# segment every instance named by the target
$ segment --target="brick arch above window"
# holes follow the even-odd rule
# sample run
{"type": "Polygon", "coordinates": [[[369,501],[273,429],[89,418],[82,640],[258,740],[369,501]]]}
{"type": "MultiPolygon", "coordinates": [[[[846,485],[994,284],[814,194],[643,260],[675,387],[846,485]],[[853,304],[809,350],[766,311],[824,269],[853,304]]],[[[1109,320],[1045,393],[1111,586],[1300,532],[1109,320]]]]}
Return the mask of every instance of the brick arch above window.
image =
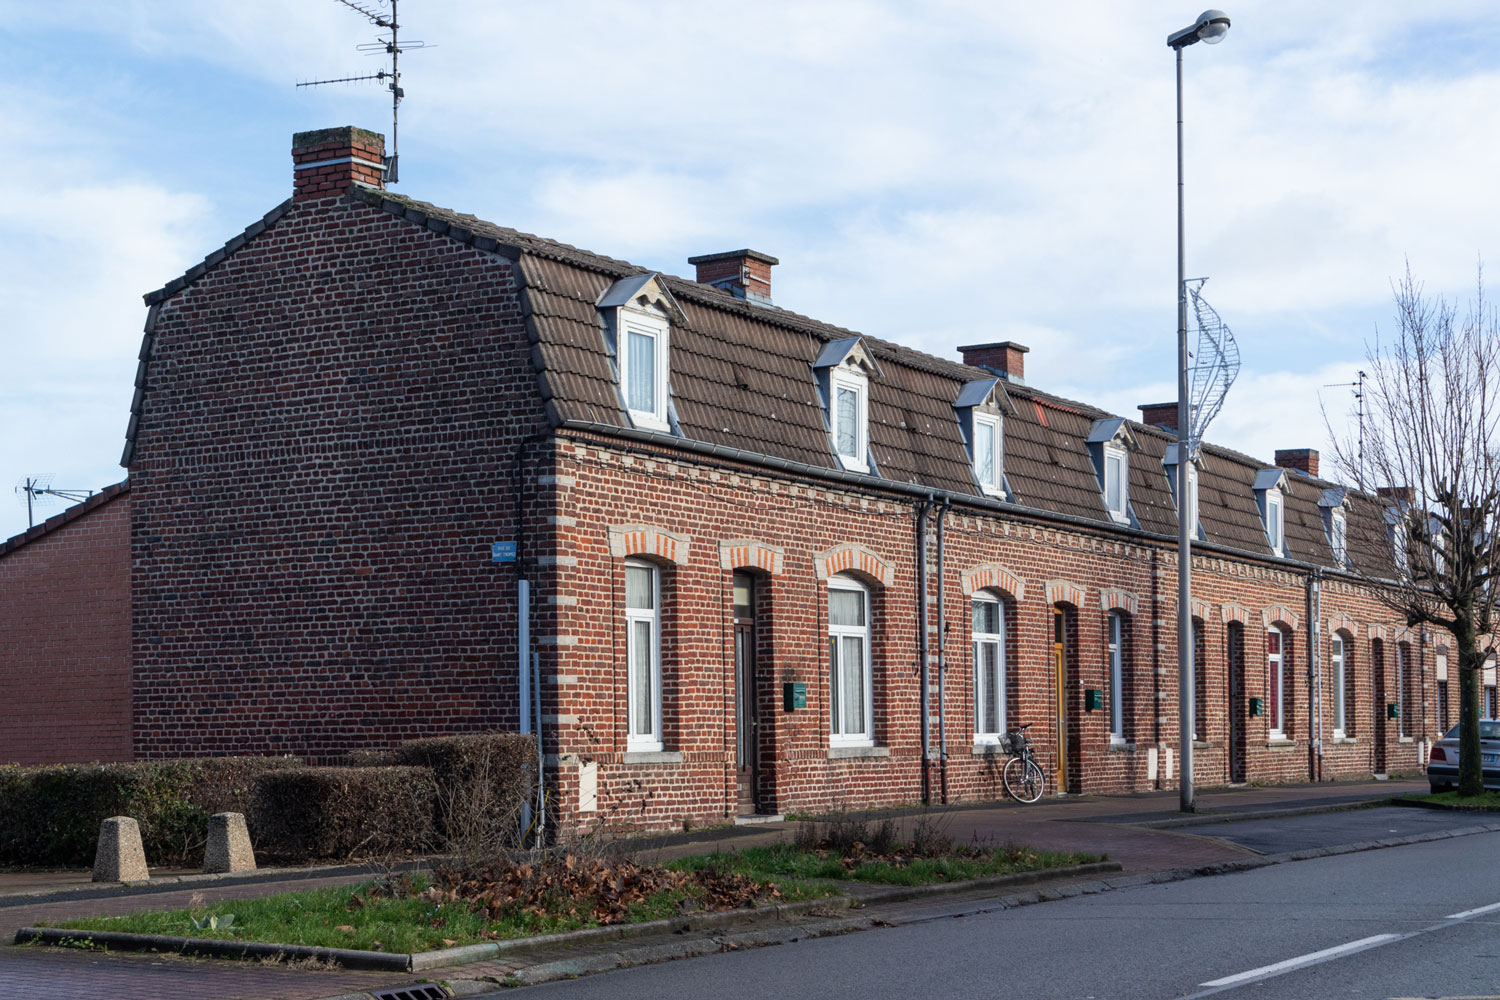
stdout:
{"type": "Polygon", "coordinates": [[[1000,592],[1017,601],[1024,600],[1025,585],[1023,580],[1004,567],[997,564],[991,564],[973,568],[962,574],[961,583],[964,594],[971,596],[983,590],[991,590],[1000,592]]]}
{"type": "Polygon", "coordinates": [[[1206,602],[1198,600],[1191,600],[1190,604],[1192,617],[1205,624],[1209,621],[1211,606],[1206,602]]]}
{"type": "Polygon", "coordinates": [[[1395,640],[1396,642],[1414,646],[1419,644],[1420,638],[1418,632],[1411,628],[1400,628],[1395,633],[1395,640]]]}
{"type": "Polygon", "coordinates": [[[1327,627],[1330,635],[1338,633],[1344,633],[1350,638],[1357,638],[1359,634],[1359,627],[1357,623],[1342,614],[1328,618],[1327,627]]]}
{"type": "Polygon", "coordinates": [[[1228,603],[1221,606],[1221,617],[1224,624],[1237,623],[1244,625],[1250,623],[1253,619],[1249,609],[1234,603],[1228,603]]]}
{"type": "Polygon", "coordinates": [[[1077,608],[1083,607],[1086,599],[1086,588],[1064,580],[1054,580],[1046,582],[1046,592],[1048,604],[1069,604],[1077,608]]]}
{"type": "Polygon", "coordinates": [[[1372,624],[1366,627],[1368,635],[1371,640],[1390,641],[1391,637],[1391,630],[1386,626],[1382,624],[1372,624]]]}
{"type": "Polygon", "coordinates": [[[722,540],[719,544],[721,568],[727,570],[750,569],[760,570],[773,575],[779,575],[783,570],[785,554],[782,548],[750,539],[743,539],[722,540]]]}
{"type": "Polygon", "coordinates": [[[1134,594],[1118,588],[1100,591],[1100,606],[1102,611],[1123,611],[1133,616],[1137,615],[1139,603],[1138,598],[1134,594]]]}
{"type": "Polygon", "coordinates": [[[620,525],[608,527],[610,554],[617,558],[636,556],[650,557],[686,566],[689,558],[690,536],[670,532],[647,525],[620,525]]]}
{"type": "Polygon", "coordinates": [[[1261,614],[1262,624],[1268,629],[1277,623],[1281,623],[1295,630],[1299,628],[1299,618],[1295,613],[1283,605],[1277,604],[1264,609],[1261,614]]]}
{"type": "Polygon", "coordinates": [[[856,544],[846,543],[814,555],[815,574],[818,580],[824,581],[841,573],[852,573],[880,586],[890,586],[894,579],[893,567],[870,549],[856,544]]]}

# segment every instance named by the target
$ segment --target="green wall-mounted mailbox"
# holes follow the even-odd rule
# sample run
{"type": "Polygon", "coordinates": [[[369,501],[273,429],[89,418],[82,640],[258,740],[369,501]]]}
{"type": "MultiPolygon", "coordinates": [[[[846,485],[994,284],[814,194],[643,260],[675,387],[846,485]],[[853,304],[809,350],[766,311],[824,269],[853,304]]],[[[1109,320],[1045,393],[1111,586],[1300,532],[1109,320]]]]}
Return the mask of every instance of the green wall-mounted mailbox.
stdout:
{"type": "Polygon", "coordinates": [[[1249,714],[1252,716],[1260,716],[1264,714],[1263,698],[1255,697],[1249,698],[1249,714]]]}
{"type": "Polygon", "coordinates": [[[788,712],[799,709],[806,709],[807,703],[806,684],[801,682],[788,682],[783,684],[784,692],[784,710],[788,712]]]}
{"type": "Polygon", "coordinates": [[[1386,707],[1388,719],[1398,719],[1400,716],[1400,709],[1398,704],[1392,703],[1388,703],[1386,707]]]}
{"type": "Polygon", "coordinates": [[[1103,709],[1103,692],[1099,689],[1086,689],[1085,694],[1085,710],[1090,712],[1103,709]]]}

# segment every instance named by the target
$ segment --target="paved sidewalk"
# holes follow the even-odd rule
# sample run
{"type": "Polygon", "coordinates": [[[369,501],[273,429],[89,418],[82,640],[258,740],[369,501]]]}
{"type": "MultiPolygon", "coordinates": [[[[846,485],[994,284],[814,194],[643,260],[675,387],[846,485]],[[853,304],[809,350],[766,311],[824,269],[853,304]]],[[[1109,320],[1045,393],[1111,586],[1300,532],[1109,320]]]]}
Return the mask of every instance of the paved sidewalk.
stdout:
{"type": "MultiPolygon", "coordinates": [[[[1198,795],[1199,812],[1186,817],[1178,811],[1177,791],[1128,796],[1057,797],[1029,806],[1003,803],[885,812],[905,828],[920,822],[935,823],[959,841],[1026,844],[1038,849],[1104,854],[1123,866],[1122,876],[1143,875],[1179,868],[1211,865],[1255,857],[1254,851],[1213,836],[1215,822],[1343,808],[1393,795],[1428,789],[1425,778],[1408,780],[1207,790],[1198,795]]],[[[428,979],[500,977],[561,956],[578,959],[580,948],[528,953],[500,962],[433,970],[419,975],[337,971],[311,971],[206,960],[70,953],[12,946],[0,948],[0,981],[17,994],[56,997],[227,997],[308,1000],[428,979]]],[[[253,878],[183,879],[174,885],[134,888],[91,886],[85,872],[0,873],[0,937],[9,942],[18,927],[77,916],[118,914],[143,909],[166,909],[358,881],[365,873],[343,867],[325,872],[256,872],[253,878]]],[[[638,841],[636,854],[665,860],[707,850],[737,848],[789,838],[799,824],[782,823],[724,828],[638,841]]]]}

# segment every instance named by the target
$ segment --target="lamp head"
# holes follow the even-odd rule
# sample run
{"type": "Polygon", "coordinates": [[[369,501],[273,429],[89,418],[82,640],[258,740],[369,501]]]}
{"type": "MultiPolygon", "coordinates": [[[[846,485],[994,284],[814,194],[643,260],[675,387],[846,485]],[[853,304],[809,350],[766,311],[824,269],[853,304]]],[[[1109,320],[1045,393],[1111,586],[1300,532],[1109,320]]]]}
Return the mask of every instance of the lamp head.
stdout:
{"type": "Polygon", "coordinates": [[[1216,44],[1222,40],[1230,26],[1230,18],[1221,10],[1211,9],[1203,12],[1192,26],[1180,30],[1171,34],[1166,42],[1175,50],[1200,41],[1210,44],[1216,44]]]}

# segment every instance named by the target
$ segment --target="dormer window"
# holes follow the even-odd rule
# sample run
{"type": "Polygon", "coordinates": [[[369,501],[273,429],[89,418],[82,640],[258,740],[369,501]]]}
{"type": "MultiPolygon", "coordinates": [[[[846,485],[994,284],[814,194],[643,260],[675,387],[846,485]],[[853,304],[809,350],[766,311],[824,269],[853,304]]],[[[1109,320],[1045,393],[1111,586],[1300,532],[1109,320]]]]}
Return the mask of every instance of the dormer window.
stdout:
{"type": "Polygon", "coordinates": [[[1276,490],[1268,490],[1265,499],[1265,528],[1267,537],[1272,550],[1278,555],[1284,555],[1284,536],[1282,510],[1282,498],[1280,492],[1276,490]]]}
{"type": "MultiPolygon", "coordinates": [[[[1199,467],[1202,460],[1201,456],[1188,463],[1187,507],[1186,516],[1191,538],[1204,539],[1198,515],[1199,479],[1199,467]]],[[[1177,458],[1179,447],[1177,443],[1167,444],[1163,463],[1174,504],[1180,511],[1181,505],[1178,501],[1178,481],[1177,458]]]]}
{"type": "Polygon", "coordinates": [[[1129,500],[1129,451],[1137,445],[1126,421],[1119,418],[1108,418],[1094,421],[1087,442],[1099,481],[1106,512],[1113,521],[1123,524],[1131,523],[1129,500]]]}
{"type": "Polygon", "coordinates": [[[672,422],[669,383],[670,332],[673,323],[683,324],[686,320],[675,300],[656,274],[649,273],[621,279],[609,287],[596,302],[607,342],[615,360],[620,398],[632,426],[656,431],[670,431],[672,422]]]}
{"type": "Polygon", "coordinates": [[[1333,560],[1335,566],[1342,568],[1348,565],[1347,543],[1346,492],[1343,488],[1333,488],[1324,490],[1318,504],[1324,520],[1325,531],[1333,560]]]}
{"type": "Polygon", "coordinates": [[[1284,468],[1261,469],[1257,474],[1253,486],[1266,537],[1270,548],[1275,555],[1285,558],[1284,509],[1284,493],[1290,492],[1290,482],[1284,468]]]}
{"type": "Polygon", "coordinates": [[[1004,471],[1003,414],[1010,401],[997,378],[984,378],[965,383],[954,404],[963,438],[967,447],[976,484],[982,493],[998,497],[1006,497],[1004,471]]]}
{"type": "Polygon", "coordinates": [[[875,473],[874,463],[868,448],[869,404],[869,379],[881,375],[880,369],[863,345],[861,338],[852,337],[826,343],[812,366],[825,407],[830,442],[834,455],[843,469],[863,473],[875,473]]]}

